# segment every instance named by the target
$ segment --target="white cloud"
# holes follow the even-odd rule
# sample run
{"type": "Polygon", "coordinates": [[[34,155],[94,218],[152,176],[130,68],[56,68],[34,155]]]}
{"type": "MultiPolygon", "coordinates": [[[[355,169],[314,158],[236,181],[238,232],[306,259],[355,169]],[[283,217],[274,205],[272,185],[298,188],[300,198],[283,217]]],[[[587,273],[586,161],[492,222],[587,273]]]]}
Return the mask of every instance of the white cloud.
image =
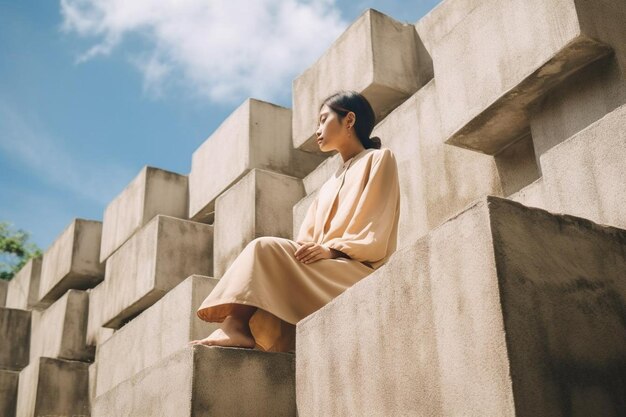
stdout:
{"type": "Polygon", "coordinates": [[[105,205],[122,190],[125,184],[133,178],[133,174],[130,170],[115,164],[108,164],[95,161],[81,161],[73,157],[59,146],[62,142],[50,136],[41,128],[37,126],[36,120],[27,119],[12,108],[4,101],[0,99],[0,125],[3,129],[0,133],[0,150],[25,167],[24,171],[32,173],[38,178],[47,183],[69,191],[78,196],[92,202],[105,205]]]}
{"type": "Polygon", "coordinates": [[[98,39],[97,43],[80,57],[79,62],[110,54],[131,35],[139,35],[146,40],[150,50],[138,52],[130,61],[143,73],[145,89],[159,92],[166,82],[181,82],[195,92],[218,102],[230,103],[240,101],[242,95],[269,100],[290,90],[292,79],[312,64],[347,27],[348,23],[342,19],[334,0],[77,0],[61,0],[62,27],[65,32],[98,39]]]}

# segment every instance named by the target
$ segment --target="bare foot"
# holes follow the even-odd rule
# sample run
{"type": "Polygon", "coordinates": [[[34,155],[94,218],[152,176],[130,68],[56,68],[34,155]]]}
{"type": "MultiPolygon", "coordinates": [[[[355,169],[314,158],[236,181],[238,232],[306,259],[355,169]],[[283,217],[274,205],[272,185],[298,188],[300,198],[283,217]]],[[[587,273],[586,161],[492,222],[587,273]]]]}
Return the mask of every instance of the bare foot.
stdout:
{"type": "Polygon", "coordinates": [[[247,348],[255,348],[255,341],[246,323],[231,316],[227,316],[220,328],[216,330],[207,337],[203,339],[190,341],[189,345],[201,344],[209,346],[238,347],[247,348]]]}

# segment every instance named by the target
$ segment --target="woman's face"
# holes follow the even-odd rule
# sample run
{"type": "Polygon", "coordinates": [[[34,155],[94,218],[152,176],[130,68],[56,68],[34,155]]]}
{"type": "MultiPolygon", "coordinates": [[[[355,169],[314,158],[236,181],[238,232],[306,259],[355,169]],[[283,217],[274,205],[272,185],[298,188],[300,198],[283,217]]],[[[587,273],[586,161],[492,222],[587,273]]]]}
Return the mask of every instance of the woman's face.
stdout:
{"type": "Polygon", "coordinates": [[[320,110],[318,122],[318,128],[316,132],[318,146],[320,147],[320,150],[324,152],[339,149],[348,139],[348,130],[346,129],[346,125],[349,119],[350,113],[340,122],[336,113],[326,105],[324,104],[320,110]]]}

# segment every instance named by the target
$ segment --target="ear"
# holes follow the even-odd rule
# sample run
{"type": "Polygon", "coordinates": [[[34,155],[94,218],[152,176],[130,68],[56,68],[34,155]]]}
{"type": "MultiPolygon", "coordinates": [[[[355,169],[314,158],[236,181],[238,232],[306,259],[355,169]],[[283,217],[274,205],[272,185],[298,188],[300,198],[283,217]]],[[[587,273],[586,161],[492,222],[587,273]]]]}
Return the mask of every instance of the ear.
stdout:
{"type": "Polygon", "coordinates": [[[346,118],[345,118],[348,124],[349,123],[353,127],[356,119],[356,116],[354,112],[350,111],[346,116],[346,118]]]}

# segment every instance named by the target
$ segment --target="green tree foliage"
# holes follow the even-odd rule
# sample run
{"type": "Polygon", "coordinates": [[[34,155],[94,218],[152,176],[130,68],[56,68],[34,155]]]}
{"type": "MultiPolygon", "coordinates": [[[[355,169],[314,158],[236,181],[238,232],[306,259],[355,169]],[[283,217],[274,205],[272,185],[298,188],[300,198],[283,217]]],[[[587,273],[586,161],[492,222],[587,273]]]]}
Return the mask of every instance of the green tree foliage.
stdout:
{"type": "Polygon", "coordinates": [[[15,231],[10,223],[4,222],[0,222],[0,279],[9,280],[31,259],[42,256],[42,251],[33,243],[29,241],[29,234],[22,230],[15,231]]]}

